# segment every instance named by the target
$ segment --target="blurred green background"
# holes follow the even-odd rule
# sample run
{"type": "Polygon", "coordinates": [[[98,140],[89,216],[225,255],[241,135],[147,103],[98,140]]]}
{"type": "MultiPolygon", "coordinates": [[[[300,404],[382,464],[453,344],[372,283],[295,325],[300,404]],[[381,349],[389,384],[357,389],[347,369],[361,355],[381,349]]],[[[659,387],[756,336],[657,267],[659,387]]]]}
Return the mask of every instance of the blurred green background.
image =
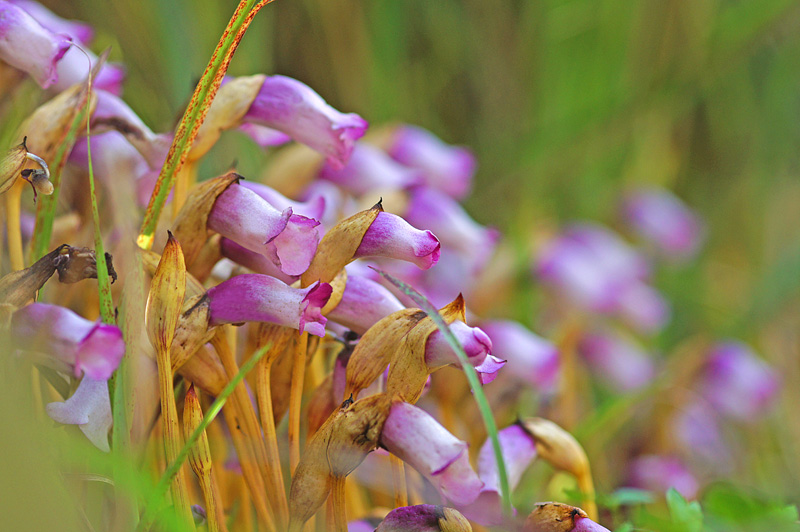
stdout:
{"type": "MultiPolygon", "coordinates": [[[[746,340],[782,371],[786,386],[769,437],[748,444],[755,458],[751,472],[763,488],[800,499],[800,460],[792,442],[800,441],[800,422],[779,422],[795,418],[800,398],[800,308],[797,303],[800,277],[800,2],[793,0],[521,0],[498,2],[475,0],[277,0],[260,12],[236,53],[229,74],[280,73],[305,81],[340,111],[357,112],[374,124],[398,120],[423,125],[451,143],[469,145],[480,164],[474,192],[465,204],[478,221],[499,227],[519,251],[521,266],[536,232],[573,219],[595,219],[619,228],[615,210],[622,192],[633,183],[666,185],[699,211],[709,225],[709,238],[703,258],[687,271],[661,271],[657,283],[673,302],[675,321],[656,343],[665,348],[699,331],[746,340]]],[[[236,3],[232,0],[44,0],[57,14],[88,21],[99,31],[94,50],[113,44],[112,59],[125,63],[129,72],[123,96],[155,131],[174,127],[236,3]]],[[[258,174],[269,157],[242,135],[226,134],[203,167],[207,177],[223,170],[235,159],[243,175],[258,174]]],[[[521,268],[519,279],[524,287],[507,313],[531,325],[537,290],[521,268]]]]}

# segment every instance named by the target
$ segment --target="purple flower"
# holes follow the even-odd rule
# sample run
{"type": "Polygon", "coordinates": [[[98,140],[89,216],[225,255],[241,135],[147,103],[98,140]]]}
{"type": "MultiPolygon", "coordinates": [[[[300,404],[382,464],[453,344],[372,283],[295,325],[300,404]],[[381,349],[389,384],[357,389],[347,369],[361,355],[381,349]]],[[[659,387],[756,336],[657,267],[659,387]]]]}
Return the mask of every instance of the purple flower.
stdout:
{"type": "Polygon", "coordinates": [[[248,249],[261,254],[273,261],[286,275],[300,275],[307,269],[316,251],[319,237],[316,227],[320,224],[316,220],[293,214],[291,207],[280,211],[261,198],[254,192],[236,184],[231,184],[217,199],[208,219],[208,227],[248,249]]]}
{"type": "Polygon", "coordinates": [[[623,213],[625,218],[639,235],[649,242],[665,257],[677,261],[684,261],[696,256],[704,238],[704,229],[701,221],[679,198],[666,189],[652,187],[641,188],[629,194],[623,204],[623,213]]]}
{"type": "Polygon", "coordinates": [[[21,8],[34,18],[41,26],[50,31],[57,34],[65,34],[84,44],[90,43],[94,35],[94,31],[90,25],[80,21],[63,19],[36,1],[30,0],[9,0],[9,2],[21,8]]]}
{"type": "Polygon", "coordinates": [[[427,269],[433,266],[438,261],[440,254],[440,244],[438,238],[429,230],[422,231],[414,228],[401,217],[381,211],[367,230],[353,258],[360,258],[374,256],[379,256],[412,262],[422,269],[427,269]]]}
{"type": "Polygon", "coordinates": [[[652,381],[655,371],[654,364],[651,356],[631,341],[618,334],[608,331],[598,331],[586,335],[580,342],[579,350],[595,374],[617,391],[622,392],[631,392],[646,386],[652,381]]]}
{"type": "Polygon", "coordinates": [[[77,425],[84,434],[96,447],[105,452],[109,452],[108,433],[112,424],[112,416],[107,379],[94,379],[87,375],[81,381],[74,394],[64,402],[53,402],[46,406],[47,413],[54,421],[64,424],[77,425]]]}
{"type": "Polygon", "coordinates": [[[17,346],[27,351],[38,352],[47,355],[46,362],[61,371],[70,372],[78,377],[83,373],[91,378],[99,380],[108,379],[116,369],[125,351],[125,346],[121,331],[117,326],[86,320],[67,308],[43,303],[33,303],[15,312],[12,316],[10,330],[12,339],[17,346]]]}
{"type": "Polygon", "coordinates": [[[686,456],[692,459],[692,464],[706,469],[710,468],[719,474],[729,474],[733,466],[733,452],[724,437],[718,414],[711,405],[699,399],[694,401],[676,415],[671,422],[671,427],[677,441],[687,452],[686,456]]]}
{"type": "Polygon", "coordinates": [[[244,122],[267,126],[287,134],[297,141],[307,145],[326,156],[329,163],[335,167],[343,167],[348,161],[356,140],[363,136],[368,126],[367,122],[355,113],[343,114],[328,105],[319,95],[306,85],[289,77],[277,75],[266,77],[259,93],[251,105],[244,118],[244,122]]]}
{"type": "Polygon", "coordinates": [[[574,519],[574,523],[575,525],[571,532],[610,532],[608,529],[586,517],[580,516],[576,516],[574,519]]]}
{"type": "MultiPolygon", "coordinates": [[[[56,66],[58,79],[52,88],[57,91],[62,91],[75,84],[85,80],[92,67],[96,64],[98,58],[94,53],[87,49],[83,52],[72,46],[56,66]]],[[[93,80],[93,87],[118,96],[122,94],[122,85],[126,76],[125,68],[121,64],[111,63],[106,63],[101,68],[97,75],[93,80]]]]}
{"type": "Polygon", "coordinates": [[[464,506],[471,503],[478,497],[483,484],[470,465],[466,442],[460,440],[451,434],[431,416],[419,408],[404,402],[398,402],[392,405],[381,435],[381,445],[415,469],[433,484],[443,497],[458,506],[464,506]]]}
{"type": "Polygon", "coordinates": [[[698,481],[679,458],[672,456],[644,455],[635,459],[631,467],[631,474],[630,485],[637,488],[644,489],[658,493],[666,493],[670,488],[674,488],[687,499],[694,499],[699,488],[698,481]]]}
{"type": "Polygon", "coordinates": [[[401,126],[394,133],[388,152],[394,159],[403,164],[421,170],[427,185],[437,189],[457,199],[462,199],[471,191],[472,179],[476,169],[476,162],[474,156],[468,149],[448,145],[427,130],[413,126],[401,126]]]}
{"type": "Polygon", "coordinates": [[[491,339],[494,352],[506,360],[509,368],[503,372],[503,376],[533,385],[539,392],[553,392],[557,386],[560,370],[559,352],[555,345],[532,332],[517,322],[499,320],[480,323],[480,327],[491,339]]]}
{"type": "Polygon", "coordinates": [[[618,312],[623,320],[642,333],[649,334],[655,333],[664,328],[671,318],[671,307],[658,290],[642,282],[633,282],[625,287],[618,295],[618,312]]]}
{"type": "MultiPolygon", "coordinates": [[[[396,508],[389,512],[386,516],[374,530],[376,532],[423,532],[462,531],[471,530],[466,519],[455,510],[441,506],[424,504],[412,506],[396,508]]],[[[355,532],[352,527],[347,532],[355,532]]],[[[370,527],[369,532],[374,529],[370,527]]]]}
{"type": "Polygon", "coordinates": [[[241,125],[238,129],[250,137],[258,145],[263,148],[282,145],[291,141],[291,137],[284,133],[268,127],[252,123],[246,123],[241,125]]]}
{"type": "Polygon", "coordinates": [[[766,413],[774,402],[780,387],[780,377],[774,369],[756,355],[746,344],[735,341],[727,341],[714,346],[710,352],[700,390],[710,403],[721,413],[742,421],[755,421],[766,413]]]}
{"type": "Polygon", "coordinates": [[[311,194],[305,202],[299,202],[291,200],[270,187],[260,183],[242,180],[239,185],[255,193],[277,209],[282,211],[288,208],[292,209],[293,214],[304,216],[315,220],[320,221],[325,213],[326,203],[325,197],[321,194],[311,194]]]}
{"type": "Polygon", "coordinates": [[[416,187],[411,191],[408,208],[403,216],[414,226],[428,228],[436,234],[444,245],[463,251],[463,257],[469,266],[469,271],[476,272],[481,270],[493,253],[499,236],[497,230],[478,225],[454,199],[436,190],[426,187],[416,187]]]}
{"type": "Polygon", "coordinates": [[[347,327],[357,333],[362,334],[381,319],[401,309],[405,308],[389,290],[379,283],[358,275],[353,275],[348,273],[347,282],[340,303],[328,314],[328,318],[347,327]]]}
{"type": "MultiPolygon", "coordinates": [[[[487,439],[480,451],[478,457],[478,474],[484,485],[477,500],[468,506],[460,509],[466,517],[485,526],[500,525],[503,521],[503,511],[500,493],[500,485],[495,456],[491,441],[487,439]]],[[[499,431],[498,436],[508,477],[509,488],[513,491],[518,484],[522,476],[537,455],[534,438],[518,424],[513,424],[499,431]]]]}
{"type": "Polygon", "coordinates": [[[71,40],[67,35],[54,33],[46,29],[22,8],[7,1],[0,1],[0,59],[12,66],[29,74],[43,88],[48,88],[58,80],[56,65],[63,57],[71,45],[71,40]]]}
{"type": "Polygon", "coordinates": [[[320,171],[319,178],[333,182],[356,196],[361,196],[371,192],[404,189],[420,183],[422,179],[419,172],[399,164],[379,149],[364,143],[359,143],[355,147],[348,163],[343,168],[326,163],[320,171]]]}
{"type": "MultiPolygon", "coordinates": [[[[234,262],[251,270],[252,272],[271,276],[280,280],[287,284],[291,284],[298,280],[300,276],[291,276],[286,274],[281,271],[279,266],[262,254],[254,252],[238,244],[232,240],[223,237],[220,241],[220,251],[223,257],[227,258],[234,262]]],[[[220,277],[225,278],[230,276],[230,271],[220,277]]]]}
{"type": "MultiPolygon", "coordinates": [[[[495,379],[499,370],[505,365],[506,361],[492,355],[492,342],[485,332],[476,327],[470,327],[466,323],[457,320],[448,326],[464,349],[470,363],[478,373],[482,384],[488,384],[495,379]]],[[[460,362],[442,333],[438,329],[429,336],[426,344],[425,361],[427,366],[432,369],[451,364],[460,368],[460,362]]]]}
{"type": "Polygon", "coordinates": [[[316,283],[306,289],[292,288],[279,280],[266,275],[254,274],[243,274],[234,277],[208,290],[210,318],[210,326],[228,323],[238,323],[252,321],[274,323],[322,337],[325,333],[326,318],[322,316],[321,309],[327,302],[332,292],[331,286],[326,283],[316,283]]]}
{"type": "Polygon", "coordinates": [[[348,526],[347,532],[375,532],[375,525],[370,522],[366,520],[360,520],[356,521],[349,521],[348,526]]]}

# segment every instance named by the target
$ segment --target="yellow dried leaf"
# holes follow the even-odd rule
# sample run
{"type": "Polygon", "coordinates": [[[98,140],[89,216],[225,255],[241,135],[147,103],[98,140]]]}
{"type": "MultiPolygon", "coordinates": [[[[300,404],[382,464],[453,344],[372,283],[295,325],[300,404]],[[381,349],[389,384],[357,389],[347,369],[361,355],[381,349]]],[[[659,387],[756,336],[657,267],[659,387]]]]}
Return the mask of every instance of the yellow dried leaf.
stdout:
{"type": "Polygon", "coordinates": [[[174,337],[176,328],[181,315],[186,285],[186,270],[180,245],[170,232],[168,241],[152,279],[146,307],[146,322],[149,339],[158,353],[168,353],[174,337]]]}

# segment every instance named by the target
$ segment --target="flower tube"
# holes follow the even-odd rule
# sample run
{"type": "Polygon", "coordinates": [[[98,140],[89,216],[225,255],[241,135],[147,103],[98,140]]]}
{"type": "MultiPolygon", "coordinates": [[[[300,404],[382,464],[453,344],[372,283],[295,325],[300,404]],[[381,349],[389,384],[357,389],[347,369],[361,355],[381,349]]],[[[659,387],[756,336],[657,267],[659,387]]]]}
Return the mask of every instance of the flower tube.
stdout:
{"type": "MultiPolygon", "coordinates": [[[[480,328],[472,327],[461,321],[456,320],[448,326],[464,349],[469,361],[475,368],[482,384],[488,384],[494,380],[499,370],[505,365],[506,361],[491,355],[492,343],[489,337],[480,328]]],[[[451,364],[460,367],[460,362],[442,333],[438,329],[429,336],[426,344],[425,359],[426,365],[432,369],[451,364]]]]}
{"type": "Polygon", "coordinates": [[[622,210],[624,218],[640,236],[654,246],[661,255],[676,262],[683,262],[695,256],[701,247],[704,237],[703,224],[694,212],[669,190],[653,187],[637,189],[629,194],[623,203],[622,210]]]}
{"type": "Polygon", "coordinates": [[[381,284],[361,276],[348,274],[347,282],[341,300],[335,308],[328,314],[328,318],[347,327],[360,335],[381,319],[399,310],[405,308],[391,292],[381,284]]]}
{"type": "Polygon", "coordinates": [[[65,34],[84,44],[89,44],[92,40],[94,36],[94,30],[89,24],[81,21],[63,19],[38,2],[31,0],[9,0],[9,2],[21,8],[34,18],[42,27],[56,34],[65,34]]]}
{"type": "Polygon", "coordinates": [[[618,392],[631,392],[642,388],[651,382],[655,373],[655,369],[652,357],[639,346],[618,334],[607,331],[598,331],[586,335],[580,342],[579,351],[588,363],[593,372],[618,392]]]}
{"type": "Polygon", "coordinates": [[[227,323],[238,323],[252,321],[274,323],[318,336],[324,336],[326,319],[321,313],[322,307],[327,303],[332,291],[331,286],[326,283],[317,283],[305,289],[292,288],[279,280],[266,275],[254,274],[241,274],[208,290],[209,308],[209,327],[227,323]]]}
{"type": "Polygon", "coordinates": [[[476,168],[476,161],[474,155],[466,148],[451,146],[445,143],[428,131],[418,127],[406,125],[400,127],[394,132],[391,143],[387,150],[391,157],[404,165],[421,170],[427,185],[443,192],[456,199],[462,199],[471,191],[472,181],[476,168]]]}
{"type": "MultiPolygon", "coordinates": [[[[500,487],[497,463],[491,441],[487,439],[480,451],[478,457],[478,474],[484,485],[477,500],[462,510],[468,518],[485,526],[500,525],[503,521],[503,511],[500,493],[500,487]]],[[[534,438],[519,424],[513,424],[499,431],[498,436],[508,477],[509,488],[513,490],[518,484],[523,474],[537,456],[534,438]]]]}
{"type": "Polygon", "coordinates": [[[232,184],[218,196],[208,218],[208,228],[252,251],[260,253],[274,262],[286,275],[300,275],[307,269],[315,253],[319,239],[316,220],[293,214],[291,207],[280,211],[265,201],[254,192],[236,184],[232,184]]]}
{"type": "Polygon", "coordinates": [[[456,438],[443,427],[431,416],[422,410],[408,403],[396,402],[392,406],[383,428],[380,441],[384,448],[410,465],[431,482],[445,499],[460,507],[470,504],[479,496],[483,484],[469,464],[467,443],[456,438]]]}
{"type": "Polygon", "coordinates": [[[422,231],[413,227],[401,217],[382,211],[381,210],[367,230],[353,258],[359,258],[373,256],[379,256],[412,262],[422,269],[427,269],[433,266],[438,261],[440,254],[440,244],[438,238],[429,230],[422,231]]]}
{"type": "Polygon", "coordinates": [[[320,221],[325,214],[326,204],[326,198],[321,194],[312,194],[303,202],[294,201],[284,196],[272,188],[264,184],[245,180],[241,180],[239,185],[255,193],[277,209],[282,210],[288,208],[292,209],[293,214],[300,215],[320,221]]]}
{"type": "Polygon", "coordinates": [[[109,452],[108,433],[112,424],[112,416],[107,379],[94,379],[87,375],[83,378],[74,394],[64,402],[53,402],[46,406],[47,413],[54,421],[64,424],[77,425],[84,434],[96,447],[105,452],[109,452]]]}
{"type": "Polygon", "coordinates": [[[362,137],[366,131],[368,123],[355,113],[345,114],[341,113],[326,103],[319,94],[303,83],[288,77],[277,75],[266,77],[258,94],[245,115],[243,121],[266,126],[288,134],[295,140],[304,144],[325,155],[329,163],[335,168],[341,168],[347,163],[353,150],[356,140],[362,137]]]}
{"type": "Polygon", "coordinates": [[[780,387],[780,378],[774,369],[756,355],[746,344],[735,341],[727,341],[715,345],[710,352],[700,389],[705,397],[717,411],[738,420],[752,422],[756,420],[767,412],[774,402],[780,387]]]}
{"type": "Polygon", "coordinates": [[[43,303],[34,303],[19,310],[13,314],[10,327],[11,337],[16,345],[28,351],[37,352],[47,355],[45,362],[60,371],[70,372],[78,378],[82,373],[96,380],[107,380],[116,369],[125,351],[125,346],[121,331],[118,326],[88,321],[67,308],[43,303]]]}
{"type": "Polygon", "coordinates": [[[29,74],[43,88],[48,88],[58,80],[56,65],[64,56],[71,45],[71,39],[63,34],[57,34],[46,29],[33,17],[20,7],[7,1],[0,1],[0,59],[12,66],[29,74]]]}
{"type": "Polygon", "coordinates": [[[420,172],[399,164],[379,149],[364,143],[360,143],[355,146],[348,164],[341,168],[326,162],[318,175],[322,179],[335,183],[354,195],[359,196],[375,191],[403,189],[419,184],[422,180],[420,172]]]}
{"type": "MultiPolygon", "coordinates": [[[[249,269],[253,272],[267,275],[277,278],[287,284],[293,284],[298,278],[298,276],[291,276],[284,274],[274,262],[263,255],[252,251],[227,238],[222,237],[220,241],[220,251],[223,257],[227,258],[236,263],[249,269]]],[[[226,278],[231,276],[231,272],[227,272],[220,278],[226,278]]],[[[221,262],[214,267],[218,267],[223,263],[221,262]]]]}
{"type": "Polygon", "coordinates": [[[554,391],[558,383],[560,368],[559,352],[555,345],[535,334],[517,322],[505,320],[497,320],[481,323],[480,327],[491,339],[493,351],[507,361],[509,369],[503,372],[503,376],[532,385],[539,391],[545,393],[554,391]]]}

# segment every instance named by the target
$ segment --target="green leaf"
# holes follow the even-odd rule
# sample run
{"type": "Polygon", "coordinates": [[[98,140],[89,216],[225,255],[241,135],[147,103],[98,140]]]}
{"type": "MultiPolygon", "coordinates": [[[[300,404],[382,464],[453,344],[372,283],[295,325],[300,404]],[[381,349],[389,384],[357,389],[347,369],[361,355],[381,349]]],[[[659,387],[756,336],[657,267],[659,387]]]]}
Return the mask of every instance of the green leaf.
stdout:
{"type": "Polygon", "coordinates": [[[703,513],[699,503],[695,501],[691,502],[687,502],[679,492],[672,487],[666,494],[667,503],[672,519],[674,523],[685,527],[686,532],[700,532],[703,528],[703,513]]]}

